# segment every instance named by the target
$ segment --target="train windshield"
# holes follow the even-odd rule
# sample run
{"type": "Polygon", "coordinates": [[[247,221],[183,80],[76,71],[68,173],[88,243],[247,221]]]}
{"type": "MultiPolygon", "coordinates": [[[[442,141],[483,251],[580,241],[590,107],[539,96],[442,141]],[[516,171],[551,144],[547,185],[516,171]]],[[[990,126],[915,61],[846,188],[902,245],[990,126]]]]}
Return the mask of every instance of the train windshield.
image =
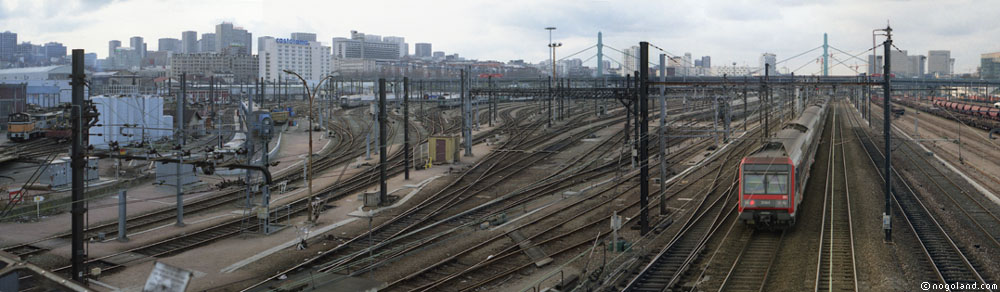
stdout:
{"type": "Polygon", "coordinates": [[[749,165],[744,165],[743,180],[743,194],[788,194],[790,182],[787,165],[749,165]]]}

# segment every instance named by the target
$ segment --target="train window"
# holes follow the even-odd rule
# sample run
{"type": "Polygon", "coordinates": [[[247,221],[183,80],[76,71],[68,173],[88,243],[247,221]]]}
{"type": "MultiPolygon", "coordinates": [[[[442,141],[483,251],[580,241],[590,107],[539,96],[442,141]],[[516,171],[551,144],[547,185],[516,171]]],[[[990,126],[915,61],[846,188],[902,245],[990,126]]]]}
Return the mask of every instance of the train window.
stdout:
{"type": "Polygon", "coordinates": [[[787,174],[776,174],[772,173],[766,174],[763,173],[759,174],[744,174],[743,183],[743,194],[789,194],[789,179],[787,174]]]}
{"type": "Polygon", "coordinates": [[[759,194],[764,193],[765,189],[765,175],[761,174],[748,174],[744,176],[743,184],[744,188],[743,193],[748,194],[759,194]]]}
{"type": "Polygon", "coordinates": [[[773,174],[767,176],[767,194],[788,194],[788,175],[784,174],[773,174]]]}

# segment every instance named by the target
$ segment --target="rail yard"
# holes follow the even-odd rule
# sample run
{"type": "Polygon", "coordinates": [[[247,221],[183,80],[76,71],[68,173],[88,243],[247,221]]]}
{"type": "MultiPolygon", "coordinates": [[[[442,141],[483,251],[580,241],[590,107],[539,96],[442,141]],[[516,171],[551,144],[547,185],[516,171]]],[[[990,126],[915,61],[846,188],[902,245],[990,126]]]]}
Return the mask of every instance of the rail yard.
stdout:
{"type": "Polygon", "coordinates": [[[157,89],[157,116],[176,107],[178,129],[166,129],[129,117],[111,121],[110,105],[90,101],[127,98],[101,95],[84,101],[81,81],[79,99],[60,108],[11,114],[7,138],[0,150],[0,173],[10,191],[0,210],[0,253],[5,267],[32,267],[12,278],[20,291],[144,291],[143,278],[167,264],[189,278],[189,291],[909,291],[917,290],[996,291],[1000,275],[1000,157],[997,81],[848,76],[674,77],[650,75],[649,42],[640,42],[639,70],[622,77],[569,79],[477,77],[463,68],[456,78],[326,79],[311,85],[303,79],[298,91],[266,90],[268,83],[235,86],[182,80],[157,89]],[[53,279],[85,279],[81,289],[53,279]]]}

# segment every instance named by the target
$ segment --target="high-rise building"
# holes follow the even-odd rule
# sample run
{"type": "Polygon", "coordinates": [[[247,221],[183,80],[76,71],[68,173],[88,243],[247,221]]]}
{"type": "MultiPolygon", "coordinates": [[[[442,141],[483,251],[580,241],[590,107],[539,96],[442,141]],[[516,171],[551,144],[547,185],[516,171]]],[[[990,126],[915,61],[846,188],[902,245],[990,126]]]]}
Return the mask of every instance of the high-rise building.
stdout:
{"type": "Polygon", "coordinates": [[[916,55],[912,56],[908,56],[908,67],[906,76],[915,77],[922,77],[925,73],[925,69],[926,57],[922,55],[916,55]]]}
{"type": "Polygon", "coordinates": [[[182,48],[181,42],[182,41],[174,38],[158,38],[158,44],[157,51],[164,51],[176,53],[180,53],[182,48]]]}
{"type": "Polygon", "coordinates": [[[234,27],[232,23],[224,22],[215,26],[215,51],[220,53],[243,54],[252,54],[252,34],[240,27],[234,27]]]}
{"type": "Polygon", "coordinates": [[[949,50],[931,50],[928,52],[927,63],[927,73],[933,75],[941,77],[944,76],[951,76],[952,72],[950,52],[949,50]]]}
{"type": "Polygon", "coordinates": [[[898,77],[909,77],[913,75],[909,71],[916,66],[911,66],[911,61],[906,50],[890,50],[889,61],[890,73],[898,77]]]}
{"type": "Polygon", "coordinates": [[[445,56],[445,52],[443,51],[435,51],[432,53],[432,57],[435,58],[444,58],[445,56]]]}
{"type": "Polygon", "coordinates": [[[279,76],[284,76],[283,70],[293,70],[307,80],[318,81],[331,72],[331,48],[318,42],[268,37],[258,38],[259,77],[269,80],[278,80],[279,76]]]}
{"type": "Polygon", "coordinates": [[[777,71],[776,68],[776,55],[772,53],[763,53],[760,58],[760,75],[764,75],[765,65],[769,65],[768,71],[765,73],[771,76],[775,76],[777,71]]]}
{"type": "Polygon", "coordinates": [[[182,36],[181,53],[194,53],[198,52],[198,36],[196,31],[182,31],[182,36]]]}
{"type": "Polygon", "coordinates": [[[686,67],[692,67],[694,66],[692,54],[688,52],[687,51],[684,55],[683,59],[684,63],[683,66],[686,67]]]}
{"type": "Polygon", "coordinates": [[[317,38],[315,33],[295,32],[291,34],[291,39],[294,40],[304,41],[311,42],[316,42],[317,38]]]}
{"type": "Polygon", "coordinates": [[[623,62],[621,76],[631,75],[635,75],[635,71],[639,69],[636,64],[639,64],[639,58],[640,48],[637,46],[633,46],[626,48],[623,53],[622,62],[623,62]]]}
{"type": "Polygon", "coordinates": [[[432,44],[430,43],[416,43],[415,46],[415,56],[420,58],[431,57],[432,51],[432,44]]]}
{"type": "Polygon", "coordinates": [[[45,57],[49,59],[56,58],[65,58],[67,54],[67,48],[63,44],[56,42],[49,42],[44,45],[45,57]]]}
{"type": "Polygon", "coordinates": [[[981,54],[980,76],[984,79],[1000,79],[1000,52],[996,52],[992,53],[981,54]]]}
{"type": "Polygon", "coordinates": [[[10,61],[14,59],[14,56],[17,49],[17,34],[9,31],[4,32],[0,33],[0,60],[6,61],[10,61]]]}
{"type": "Polygon", "coordinates": [[[870,77],[875,74],[883,74],[883,67],[884,57],[880,56],[868,55],[868,68],[867,73],[870,77]]]}
{"type": "Polygon", "coordinates": [[[96,65],[97,61],[97,54],[92,52],[90,53],[85,53],[84,57],[84,61],[85,67],[93,67],[96,65]]]}
{"type": "Polygon", "coordinates": [[[709,56],[702,56],[701,59],[702,67],[705,68],[711,68],[711,57],[709,56]]]}
{"type": "Polygon", "coordinates": [[[352,30],[350,39],[339,37],[333,38],[332,43],[333,58],[352,59],[356,58],[365,59],[372,59],[378,61],[385,61],[398,60],[402,57],[407,55],[408,46],[402,37],[386,37],[385,40],[380,36],[376,35],[368,35],[352,30]]]}
{"type": "Polygon", "coordinates": [[[121,47],[121,41],[117,40],[113,40],[109,41],[109,49],[107,58],[111,58],[115,53],[116,49],[121,47]]]}
{"type": "Polygon", "coordinates": [[[382,42],[389,43],[397,44],[399,47],[399,57],[404,57],[409,55],[408,45],[405,41],[405,37],[387,36],[382,38],[382,42]]]}
{"type": "Polygon", "coordinates": [[[199,52],[216,52],[215,48],[216,42],[216,33],[203,33],[198,43],[199,45],[199,52]]]}
{"type": "Polygon", "coordinates": [[[138,53],[140,58],[145,57],[145,46],[144,39],[139,36],[135,36],[130,38],[130,46],[134,51],[138,53]]]}

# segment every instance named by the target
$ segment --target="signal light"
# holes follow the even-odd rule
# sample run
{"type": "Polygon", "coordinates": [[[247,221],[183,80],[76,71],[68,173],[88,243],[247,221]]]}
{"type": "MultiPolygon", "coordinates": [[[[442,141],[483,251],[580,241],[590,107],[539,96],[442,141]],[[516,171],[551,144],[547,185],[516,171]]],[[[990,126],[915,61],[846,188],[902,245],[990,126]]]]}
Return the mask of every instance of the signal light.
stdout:
{"type": "Polygon", "coordinates": [[[755,200],[750,200],[750,205],[753,206],[755,205],[755,200]]]}

